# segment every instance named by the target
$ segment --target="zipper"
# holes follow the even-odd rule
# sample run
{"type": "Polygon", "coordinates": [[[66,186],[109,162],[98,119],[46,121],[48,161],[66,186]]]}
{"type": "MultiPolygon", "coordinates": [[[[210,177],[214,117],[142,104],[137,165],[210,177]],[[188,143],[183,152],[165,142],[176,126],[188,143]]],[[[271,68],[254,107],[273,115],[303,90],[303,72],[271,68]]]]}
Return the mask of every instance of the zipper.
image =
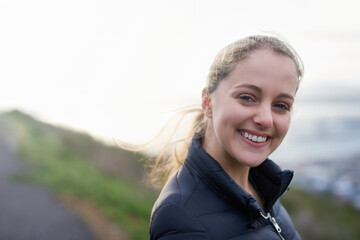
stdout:
{"type": "Polygon", "coordinates": [[[266,214],[268,215],[264,215],[262,211],[260,211],[260,215],[265,219],[269,219],[269,220],[272,224],[276,230],[281,239],[281,240],[285,240],[285,239],[281,234],[281,229],[279,225],[277,223],[275,218],[270,215],[272,214],[268,213],[266,214]]]}

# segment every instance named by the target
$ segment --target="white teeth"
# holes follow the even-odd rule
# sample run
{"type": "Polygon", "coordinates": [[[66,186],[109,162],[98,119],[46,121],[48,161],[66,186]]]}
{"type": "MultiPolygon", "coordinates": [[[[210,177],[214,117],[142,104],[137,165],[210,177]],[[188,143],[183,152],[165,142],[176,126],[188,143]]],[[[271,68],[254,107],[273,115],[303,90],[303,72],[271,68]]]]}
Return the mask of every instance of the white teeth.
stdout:
{"type": "Polygon", "coordinates": [[[245,133],[241,132],[242,136],[243,136],[248,139],[254,142],[265,142],[267,139],[267,137],[258,136],[250,134],[246,132],[245,133]]]}

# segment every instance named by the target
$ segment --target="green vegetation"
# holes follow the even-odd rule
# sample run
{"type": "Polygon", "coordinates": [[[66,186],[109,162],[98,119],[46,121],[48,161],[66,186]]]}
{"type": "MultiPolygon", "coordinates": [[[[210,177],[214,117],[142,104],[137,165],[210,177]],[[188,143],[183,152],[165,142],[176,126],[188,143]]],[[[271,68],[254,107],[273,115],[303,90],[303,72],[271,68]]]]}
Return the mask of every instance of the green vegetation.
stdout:
{"type": "Polygon", "coordinates": [[[325,194],[310,194],[299,189],[292,189],[286,193],[282,199],[282,203],[286,208],[291,216],[295,226],[303,239],[310,240],[335,240],[339,239],[344,240],[349,240],[360,239],[360,211],[349,204],[334,198],[333,196],[325,194]]]}
{"type": "Polygon", "coordinates": [[[134,180],[137,176],[130,176],[126,178],[108,170],[117,163],[127,166],[130,160],[135,168],[141,166],[133,159],[129,159],[130,154],[119,149],[106,146],[93,140],[90,136],[51,126],[37,121],[17,111],[1,114],[2,119],[14,126],[17,132],[18,144],[18,152],[22,158],[27,160],[32,169],[28,174],[15,176],[17,179],[28,180],[48,186],[59,194],[69,195],[90,200],[108,217],[121,226],[132,239],[148,239],[148,231],[151,208],[155,200],[155,193],[143,187],[134,180]],[[108,156],[123,157],[124,161],[115,162],[108,156]],[[93,159],[97,156],[102,156],[99,162],[93,159]],[[108,167],[100,167],[101,163],[108,167]],[[80,141],[69,141],[76,139],[80,141]]]}

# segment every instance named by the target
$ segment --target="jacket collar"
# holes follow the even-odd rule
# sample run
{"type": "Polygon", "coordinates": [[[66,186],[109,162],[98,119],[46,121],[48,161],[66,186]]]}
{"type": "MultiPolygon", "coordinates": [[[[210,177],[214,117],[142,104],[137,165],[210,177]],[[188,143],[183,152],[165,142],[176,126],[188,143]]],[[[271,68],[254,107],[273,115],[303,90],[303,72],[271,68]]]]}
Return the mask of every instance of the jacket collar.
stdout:
{"type": "MultiPolygon", "coordinates": [[[[261,210],[261,208],[255,199],[237,184],[223,169],[218,162],[209,155],[201,146],[202,141],[201,137],[195,135],[189,148],[188,155],[184,165],[189,168],[189,170],[195,173],[220,195],[233,202],[237,206],[245,207],[251,214],[258,215],[261,210]]],[[[288,170],[282,171],[279,166],[267,158],[262,164],[257,167],[250,169],[249,176],[259,193],[263,197],[265,210],[267,213],[277,200],[287,189],[293,177],[293,171],[288,170]]]]}

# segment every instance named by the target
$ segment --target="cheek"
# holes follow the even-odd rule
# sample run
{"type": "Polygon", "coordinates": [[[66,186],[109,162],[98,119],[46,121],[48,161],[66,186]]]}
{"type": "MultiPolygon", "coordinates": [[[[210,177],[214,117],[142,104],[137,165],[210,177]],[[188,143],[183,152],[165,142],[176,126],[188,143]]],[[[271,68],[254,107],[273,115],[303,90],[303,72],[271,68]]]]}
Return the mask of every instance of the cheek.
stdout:
{"type": "Polygon", "coordinates": [[[226,128],[227,126],[232,127],[233,127],[233,125],[243,121],[244,117],[246,114],[242,109],[237,106],[236,106],[229,104],[225,104],[220,108],[218,108],[214,116],[214,121],[217,126],[221,128],[226,128]]]}
{"type": "Polygon", "coordinates": [[[278,131],[279,136],[282,138],[284,138],[287,133],[290,126],[290,116],[284,116],[280,117],[277,121],[277,125],[276,127],[278,131]]]}
{"type": "Polygon", "coordinates": [[[226,102],[219,100],[215,101],[214,100],[212,107],[212,117],[215,123],[220,123],[226,121],[231,117],[231,111],[229,111],[229,108],[232,108],[226,102]]]}

